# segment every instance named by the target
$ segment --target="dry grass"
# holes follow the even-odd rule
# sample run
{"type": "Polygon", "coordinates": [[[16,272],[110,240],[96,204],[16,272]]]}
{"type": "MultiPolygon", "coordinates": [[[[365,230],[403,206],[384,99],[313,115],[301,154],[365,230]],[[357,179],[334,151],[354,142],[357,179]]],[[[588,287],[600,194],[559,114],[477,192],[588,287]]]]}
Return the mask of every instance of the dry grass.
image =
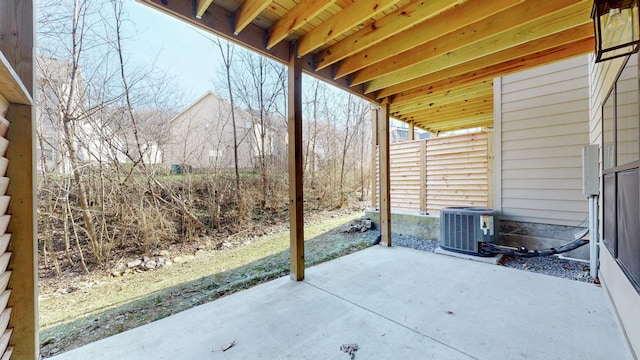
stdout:
{"type": "MultiPolygon", "coordinates": [[[[177,264],[154,271],[129,274],[118,278],[113,278],[106,274],[81,277],[73,284],[66,284],[67,288],[56,288],[47,283],[41,286],[40,302],[41,348],[43,356],[48,357],[153,321],[277,277],[288,274],[289,258],[289,232],[282,227],[278,233],[255,238],[251,243],[227,250],[209,251],[199,251],[185,263],[177,264]]],[[[326,213],[321,222],[305,227],[306,249],[306,261],[308,266],[332,259],[367,247],[370,243],[367,234],[346,234],[339,231],[339,226],[362,214],[357,212],[339,215],[326,213]]]]}

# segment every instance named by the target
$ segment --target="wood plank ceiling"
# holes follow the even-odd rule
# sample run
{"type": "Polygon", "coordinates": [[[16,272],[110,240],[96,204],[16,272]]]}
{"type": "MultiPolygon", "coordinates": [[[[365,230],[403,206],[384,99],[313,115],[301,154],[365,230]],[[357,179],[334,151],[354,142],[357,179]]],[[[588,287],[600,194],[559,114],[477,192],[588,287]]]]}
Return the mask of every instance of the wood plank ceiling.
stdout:
{"type": "Polygon", "coordinates": [[[290,44],[296,44],[297,54],[304,59],[304,71],[377,103],[389,102],[392,116],[434,133],[473,127],[493,126],[493,79],[509,73],[594,51],[593,28],[590,18],[592,1],[565,0],[293,0],[137,0],[280,61],[286,63],[290,44]]]}

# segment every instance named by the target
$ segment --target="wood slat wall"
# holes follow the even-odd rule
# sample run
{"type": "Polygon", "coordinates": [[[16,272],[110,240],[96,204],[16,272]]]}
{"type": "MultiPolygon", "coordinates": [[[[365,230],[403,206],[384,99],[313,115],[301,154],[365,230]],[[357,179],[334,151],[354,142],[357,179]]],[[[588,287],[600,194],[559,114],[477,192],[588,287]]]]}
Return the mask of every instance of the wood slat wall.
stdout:
{"type": "Polygon", "coordinates": [[[9,107],[8,101],[0,94],[0,335],[0,359],[10,358],[12,350],[9,346],[9,341],[13,331],[8,327],[12,309],[7,306],[11,292],[12,291],[7,289],[11,274],[7,269],[12,253],[7,251],[11,237],[7,232],[7,228],[11,218],[7,213],[11,197],[6,195],[7,188],[9,183],[6,173],[9,162],[9,160],[5,157],[9,142],[5,137],[9,128],[9,122],[6,118],[9,107]]]}
{"type": "Polygon", "coordinates": [[[420,182],[421,178],[420,172],[423,160],[420,158],[421,148],[425,143],[421,141],[409,141],[411,142],[396,143],[392,144],[390,150],[391,163],[390,164],[391,172],[390,176],[391,182],[391,203],[392,209],[397,210],[416,212],[423,210],[420,200],[420,196],[423,186],[420,182]]]}
{"type": "Polygon", "coordinates": [[[427,140],[426,155],[426,185],[427,213],[438,213],[441,208],[453,206],[466,206],[487,207],[489,182],[488,169],[488,132],[482,132],[427,140]]]}
{"type": "MultiPolygon", "coordinates": [[[[488,207],[489,171],[488,163],[489,155],[488,132],[461,135],[390,144],[391,175],[391,209],[397,211],[437,214],[441,208],[453,206],[469,206],[488,207]]],[[[375,193],[379,195],[379,168],[377,165],[375,193]]]]}

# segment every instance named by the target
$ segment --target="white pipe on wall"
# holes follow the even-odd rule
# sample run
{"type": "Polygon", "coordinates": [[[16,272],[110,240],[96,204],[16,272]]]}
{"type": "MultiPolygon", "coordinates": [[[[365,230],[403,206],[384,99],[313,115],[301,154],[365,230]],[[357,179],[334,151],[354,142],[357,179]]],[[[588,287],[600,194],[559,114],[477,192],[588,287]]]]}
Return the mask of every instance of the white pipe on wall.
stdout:
{"type": "Polygon", "coordinates": [[[599,257],[598,238],[599,240],[598,229],[598,213],[597,196],[593,195],[589,197],[589,235],[590,243],[589,241],[590,249],[590,276],[595,279],[598,275],[599,257]]]}

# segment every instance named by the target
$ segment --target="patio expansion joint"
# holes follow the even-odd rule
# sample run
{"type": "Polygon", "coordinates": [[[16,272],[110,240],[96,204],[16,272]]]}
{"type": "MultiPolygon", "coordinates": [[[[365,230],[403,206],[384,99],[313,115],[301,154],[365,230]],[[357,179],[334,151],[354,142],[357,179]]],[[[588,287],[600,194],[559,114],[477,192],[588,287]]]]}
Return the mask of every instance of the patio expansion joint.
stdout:
{"type": "Polygon", "coordinates": [[[302,282],[314,288],[340,300],[350,304],[362,310],[370,313],[374,315],[408,330],[448,348],[459,353],[469,357],[471,359],[479,360],[478,358],[452,346],[444,342],[426,334],[413,328],[407,326],[372,309],[365,307],[361,305],[325,289],[314,284],[313,284],[307,280],[303,280],[302,282]]]}

